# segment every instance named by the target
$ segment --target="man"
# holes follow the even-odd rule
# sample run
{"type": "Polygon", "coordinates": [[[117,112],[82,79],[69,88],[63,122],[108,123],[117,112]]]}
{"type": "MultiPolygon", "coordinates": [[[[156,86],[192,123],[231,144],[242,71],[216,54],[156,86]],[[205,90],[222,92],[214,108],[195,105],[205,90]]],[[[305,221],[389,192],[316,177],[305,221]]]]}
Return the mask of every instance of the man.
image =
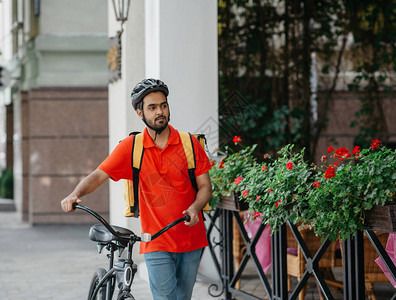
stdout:
{"type": "MultiPolygon", "coordinates": [[[[182,300],[191,299],[193,287],[195,282],[202,250],[207,244],[205,229],[202,218],[201,210],[207,203],[211,197],[212,189],[208,173],[211,167],[206,154],[197,140],[193,137],[193,144],[196,160],[196,168],[195,173],[198,190],[193,189],[189,178],[186,158],[178,131],[168,124],[170,117],[170,113],[167,98],[169,92],[167,87],[162,81],[153,79],[146,79],[136,85],[131,94],[132,106],[146,125],[143,135],[144,154],[141,169],[139,175],[139,203],[142,231],[153,234],[184,214],[191,216],[191,221],[173,228],[159,238],[147,243],[141,243],[140,250],[144,255],[149,275],[150,287],[155,300],[182,300]]],[[[131,158],[132,144],[135,136],[130,136],[122,141],[97,169],[80,182],[71,194],[61,201],[62,209],[66,212],[73,211],[72,204],[81,202],[80,198],[92,192],[109,178],[117,181],[121,179],[132,179],[131,158]]]]}

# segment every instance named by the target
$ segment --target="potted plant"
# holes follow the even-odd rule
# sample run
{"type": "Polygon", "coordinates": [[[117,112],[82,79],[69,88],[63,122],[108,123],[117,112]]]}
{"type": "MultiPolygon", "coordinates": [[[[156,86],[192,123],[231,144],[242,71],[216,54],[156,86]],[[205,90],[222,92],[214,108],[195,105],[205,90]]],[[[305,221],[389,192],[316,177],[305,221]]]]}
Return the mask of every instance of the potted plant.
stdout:
{"type": "MultiPolygon", "coordinates": [[[[255,157],[252,155],[257,145],[249,146],[245,148],[240,145],[241,139],[239,136],[234,136],[234,144],[243,147],[239,151],[232,153],[229,147],[225,146],[225,152],[220,153],[220,161],[212,161],[212,168],[209,172],[212,185],[212,197],[209,203],[211,208],[215,208],[220,205],[222,206],[221,202],[230,202],[235,203],[235,209],[239,209],[238,197],[235,198],[235,192],[236,189],[235,180],[239,177],[244,175],[256,161],[255,157]]],[[[229,203],[222,207],[228,208],[230,203],[229,203]]]]}
{"type": "Polygon", "coordinates": [[[304,160],[304,149],[293,154],[293,145],[287,145],[278,152],[279,156],[272,161],[268,154],[264,156],[264,162],[258,163],[253,157],[252,152],[255,147],[248,147],[241,151],[223,158],[212,170],[212,183],[214,187],[214,198],[220,200],[220,195],[229,195],[233,192],[240,194],[240,198],[248,203],[252,218],[261,217],[266,224],[270,224],[273,231],[288,220],[295,224],[305,224],[314,229],[317,236],[329,236],[330,240],[344,239],[348,238],[357,231],[368,227],[385,231],[396,231],[396,220],[390,220],[393,211],[396,217],[396,204],[389,209],[387,205],[395,202],[396,188],[396,151],[382,146],[380,140],[374,139],[370,148],[361,150],[357,145],[351,152],[344,147],[336,149],[329,147],[326,155],[321,156],[322,165],[311,164],[304,160]],[[378,217],[378,211],[385,210],[387,214],[386,224],[388,229],[378,228],[371,212],[375,210],[376,220],[384,220],[383,214],[378,217]]]}
{"type": "Polygon", "coordinates": [[[278,152],[280,156],[272,161],[269,155],[265,155],[263,163],[252,166],[248,172],[238,185],[237,190],[241,192],[241,197],[249,202],[249,208],[252,212],[251,215],[253,218],[260,216],[266,224],[270,224],[273,231],[288,220],[294,223],[300,222],[304,220],[304,213],[308,206],[308,202],[305,196],[307,190],[313,183],[311,168],[304,159],[304,149],[296,153],[292,153],[293,145],[287,145],[278,152]]]}
{"type": "Polygon", "coordinates": [[[396,151],[382,146],[380,141],[377,139],[372,141],[370,148],[362,150],[357,146],[351,152],[344,148],[335,149],[331,147],[328,148],[328,155],[322,156],[322,161],[327,162],[327,166],[316,167],[315,186],[308,190],[307,196],[309,203],[309,211],[306,222],[311,223],[317,235],[330,234],[330,239],[334,240],[338,238],[345,239],[358,230],[363,230],[367,213],[376,206],[382,206],[394,202],[396,191],[396,151]],[[331,159],[332,163],[328,163],[331,159]]]}

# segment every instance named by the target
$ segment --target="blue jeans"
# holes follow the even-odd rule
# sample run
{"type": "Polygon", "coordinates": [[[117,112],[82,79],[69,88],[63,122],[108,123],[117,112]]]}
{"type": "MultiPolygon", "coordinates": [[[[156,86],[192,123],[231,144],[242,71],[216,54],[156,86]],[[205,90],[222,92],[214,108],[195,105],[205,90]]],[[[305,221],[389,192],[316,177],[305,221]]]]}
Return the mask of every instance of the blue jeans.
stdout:
{"type": "Polygon", "coordinates": [[[150,287],[154,300],[186,300],[191,299],[193,289],[196,279],[202,248],[191,252],[178,253],[166,252],[162,251],[149,253],[144,254],[149,276],[150,287]]]}

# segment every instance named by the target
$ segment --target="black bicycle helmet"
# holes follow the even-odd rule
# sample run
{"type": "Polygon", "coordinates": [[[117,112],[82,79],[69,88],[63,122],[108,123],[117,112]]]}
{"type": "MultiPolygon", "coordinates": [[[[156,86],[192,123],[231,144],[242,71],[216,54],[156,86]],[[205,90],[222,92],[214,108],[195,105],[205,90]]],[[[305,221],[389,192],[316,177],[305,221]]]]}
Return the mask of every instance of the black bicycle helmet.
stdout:
{"type": "Polygon", "coordinates": [[[143,101],[143,98],[148,94],[152,92],[156,92],[161,91],[165,96],[166,97],[168,96],[169,92],[167,85],[162,81],[157,79],[149,78],[151,79],[145,79],[138,83],[134,88],[131,93],[131,99],[132,105],[135,111],[139,108],[140,109],[141,109],[141,105],[143,101]]]}

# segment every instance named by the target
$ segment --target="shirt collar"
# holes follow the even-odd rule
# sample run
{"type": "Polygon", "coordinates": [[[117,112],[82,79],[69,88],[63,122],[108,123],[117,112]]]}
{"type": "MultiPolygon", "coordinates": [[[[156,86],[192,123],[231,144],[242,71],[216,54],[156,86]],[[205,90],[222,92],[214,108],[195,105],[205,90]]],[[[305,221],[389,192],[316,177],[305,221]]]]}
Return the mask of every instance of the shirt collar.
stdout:
{"type": "MultiPolygon", "coordinates": [[[[172,126],[168,124],[169,130],[170,128],[170,133],[168,141],[165,147],[163,148],[165,148],[169,145],[175,145],[179,143],[180,141],[180,137],[177,130],[172,127],[172,126]]],[[[144,148],[156,147],[156,146],[153,140],[149,134],[147,128],[148,127],[146,127],[143,133],[143,144],[144,148]]]]}

